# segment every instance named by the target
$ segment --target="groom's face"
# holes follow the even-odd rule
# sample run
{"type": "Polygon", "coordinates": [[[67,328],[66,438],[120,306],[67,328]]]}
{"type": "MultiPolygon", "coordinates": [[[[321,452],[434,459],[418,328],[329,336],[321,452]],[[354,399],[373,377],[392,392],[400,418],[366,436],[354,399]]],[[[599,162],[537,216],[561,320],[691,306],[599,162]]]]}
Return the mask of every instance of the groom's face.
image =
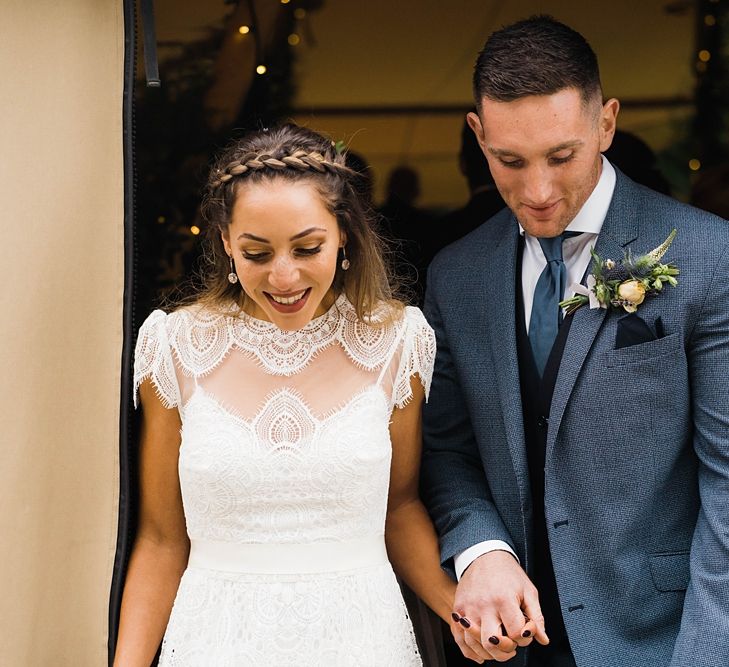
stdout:
{"type": "Polygon", "coordinates": [[[523,97],[507,103],[483,98],[478,114],[469,114],[468,121],[479,141],[498,189],[505,201],[528,234],[537,237],[553,237],[562,233],[579,211],[597,184],[601,170],[601,152],[608,148],[612,140],[619,106],[617,100],[610,100],[603,105],[597,96],[592,103],[584,103],[578,89],[568,88],[551,95],[523,97]]]}

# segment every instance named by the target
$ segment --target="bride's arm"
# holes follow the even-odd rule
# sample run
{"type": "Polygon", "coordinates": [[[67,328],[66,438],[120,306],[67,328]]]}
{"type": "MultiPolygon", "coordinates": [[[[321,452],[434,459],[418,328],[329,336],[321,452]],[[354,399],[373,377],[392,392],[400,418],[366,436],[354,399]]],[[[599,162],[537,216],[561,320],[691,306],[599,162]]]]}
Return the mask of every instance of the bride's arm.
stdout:
{"type": "Polygon", "coordinates": [[[115,667],[150,666],[163,635],[182,574],[187,563],[189,548],[177,470],[180,440],[180,419],[177,409],[167,409],[161,403],[150,380],[144,380],[139,389],[143,409],[140,448],[140,504],[139,525],[129,564],[123,593],[119,633],[114,663],[115,667]]]}
{"type": "Polygon", "coordinates": [[[456,584],[440,567],[440,556],[437,536],[429,516],[418,495],[419,471],[422,445],[421,408],[424,397],[423,388],[418,377],[414,375],[411,379],[412,399],[403,407],[394,409],[390,426],[390,433],[392,444],[392,462],[385,535],[388,554],[394,570],[423,601],[450,626],[453,622],[451,617],[456,584]]]}

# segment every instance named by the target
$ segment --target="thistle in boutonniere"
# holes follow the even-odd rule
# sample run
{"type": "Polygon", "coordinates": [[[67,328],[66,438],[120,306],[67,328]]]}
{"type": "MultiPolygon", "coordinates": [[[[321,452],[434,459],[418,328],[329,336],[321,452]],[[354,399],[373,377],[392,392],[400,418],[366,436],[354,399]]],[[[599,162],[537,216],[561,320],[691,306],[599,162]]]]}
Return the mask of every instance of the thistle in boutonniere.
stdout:
{"type": "Polygon", "coordinates": [[[566,314],[571,314],[583,305],[589,304],[590,308],[622,307],[628,313],[635,313],[647,296],[654,295],[660,292],[666,283],[675,287],[677,283],[678,268],[672,263],[665,264],[660,261],[668,250],[676,235],[675,228],[660,246],[645,254],[636,257],[628,250],[621,262],[601,258],[591,249],[593,260],[593,273],[587,277],[587,286],[572,284],[571,288],[576,295],[559,303],[560,307],[565,308],[566,314]]]}

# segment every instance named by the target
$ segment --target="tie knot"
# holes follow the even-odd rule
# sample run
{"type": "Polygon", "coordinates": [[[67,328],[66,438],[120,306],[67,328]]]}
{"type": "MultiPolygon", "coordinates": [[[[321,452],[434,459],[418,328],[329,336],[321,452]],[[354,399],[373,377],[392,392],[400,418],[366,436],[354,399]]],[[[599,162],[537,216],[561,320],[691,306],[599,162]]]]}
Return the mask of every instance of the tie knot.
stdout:
{"type": "Polygon", "coordinates": [[[551,238],[538,238],[538,240],[546,259],[548,263],[554,261],[563,262],[562,243],[565,239],[572,238],[579,235],[582,232],[566,231],[559,236],[551,238]]]}
{"type": "Polygon", "coordinates": [[[562,247],[562,243],[564,236],[561,235],[553,238],[538,238],[538,240],[546,259],[548,263],[556,261],[561,262],[563,261],[562,247]]]}

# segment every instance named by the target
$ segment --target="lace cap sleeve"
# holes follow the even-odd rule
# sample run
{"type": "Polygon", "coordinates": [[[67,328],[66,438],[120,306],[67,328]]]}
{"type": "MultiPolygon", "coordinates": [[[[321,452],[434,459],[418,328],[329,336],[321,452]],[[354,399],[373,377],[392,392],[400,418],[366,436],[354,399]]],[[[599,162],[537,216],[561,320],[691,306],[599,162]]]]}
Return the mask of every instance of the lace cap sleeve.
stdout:
{"type": "Polygon", "coordinates": [[[140,329],[136,345],[134,364],[134,404],[137,408],[139,401],[138,387],[145,379],[150,378],[155,386],[159,399],[166,408],[173,408],[180,405],[180,394],[167,331],[167,316],[162,310],[155,310],[147,318],[140,329]]]}
{"type": "Polygon", "coordinates": [[[418,375],[425,391],[426,401],[429,394],[433,371],[436,349],[436,341],[434,331],[427,322],[421,310],[410,306],[405,308],[403,318],[404,331],[402,341],[402,348],[399,367],[396,375],[392,399],[394,405],[401,408],[405,406],[412,397],[411,379],[414,374],[418,375]]]}

